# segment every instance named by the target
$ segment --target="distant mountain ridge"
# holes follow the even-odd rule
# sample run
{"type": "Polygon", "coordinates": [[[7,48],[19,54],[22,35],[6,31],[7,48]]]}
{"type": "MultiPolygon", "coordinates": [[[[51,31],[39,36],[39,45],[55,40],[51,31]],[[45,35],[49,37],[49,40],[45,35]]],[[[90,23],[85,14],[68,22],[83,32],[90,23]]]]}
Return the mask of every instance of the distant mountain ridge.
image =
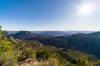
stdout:
{"type": "MultiPolygon", "coordinates": [[[[65,36],[74,34],[81,33],[82,33],[86,34],[91,33],[95,31],[23,31],[25,32],[29,32],[40,35],[51,36],[65,36]]],[[[9,35],[10,34],[15,34],[22,31],[7,31],[9,35]]]]}
{"type": "Polygon", "coordinates": [[[44,35],[48,35],[55,36],[53,35],[58,36],[62,36],[75,34],[80,33],[89,34],[87,33],[92,33],[94,31],[44,31],[39,34],[44,35]]]}
{"type": "Polygon", "coordinates": [[[26,39],[34,37],[41,37],[43,35],[36,34],[29,31],[20,31],[15,33],[9,34],[7,35],[10,36],[11,36],[17,39],[26,39]]]}

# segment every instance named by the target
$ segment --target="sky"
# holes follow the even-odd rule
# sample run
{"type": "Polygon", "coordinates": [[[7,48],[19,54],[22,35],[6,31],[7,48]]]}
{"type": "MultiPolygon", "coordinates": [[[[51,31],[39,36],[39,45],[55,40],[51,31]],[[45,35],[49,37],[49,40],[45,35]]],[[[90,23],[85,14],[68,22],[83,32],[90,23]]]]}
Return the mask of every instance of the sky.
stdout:
{"type": "Polygon", "coordinates": [[[2,26],[3,30],[15,31],[15,30],[38,31],[46,31],[77,31],[75,30],[84,31],[99,31],[100,29],[100,0],[0,0],[0,25],[2,26]]]}

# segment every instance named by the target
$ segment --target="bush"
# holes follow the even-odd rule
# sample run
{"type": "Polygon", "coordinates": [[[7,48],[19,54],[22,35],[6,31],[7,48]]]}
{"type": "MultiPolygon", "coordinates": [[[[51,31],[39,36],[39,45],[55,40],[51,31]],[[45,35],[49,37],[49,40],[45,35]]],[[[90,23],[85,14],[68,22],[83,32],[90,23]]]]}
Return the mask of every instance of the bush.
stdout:
{"type": "Polygon", "coordinates": [[[36,54],[36,58],[40,61],[41,60],[47,60],[50,55],[50,53],[44,49],[43,48],[39,50],[38,50],[36,54]]]}
{"type": "Polygon", "coordinates": [[[18,58],[19,61],[24,61],[26,59],[30,59],[28,58],[34,59],[36,55],[34,54],[36,54],[34,50],[31,48],[25,48],[22,50],[20,50],[20,56],[18,58]]]}
{"type": "Polygon", "coordinates": [[[17,57],[16,52],[15,54],[14,48],[12,43],[6,40],[1,40],[0,43],[0,64],[6,66],[18,66],[17,57]]]}

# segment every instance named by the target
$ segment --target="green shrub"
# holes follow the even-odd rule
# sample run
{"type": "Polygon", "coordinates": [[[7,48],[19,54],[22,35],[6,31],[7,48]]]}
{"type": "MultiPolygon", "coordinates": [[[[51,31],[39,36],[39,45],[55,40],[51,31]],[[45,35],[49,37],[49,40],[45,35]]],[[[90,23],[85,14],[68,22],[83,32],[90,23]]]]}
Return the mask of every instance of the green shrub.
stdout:
{"type": "Polygon", "coordinates": [[[1,40],[0,43],[0,64],[4,65],[5,66],[18,66],[17,57],[16,52],[15,54],[14,48],[12,43],[6,40],[1,40]]]}

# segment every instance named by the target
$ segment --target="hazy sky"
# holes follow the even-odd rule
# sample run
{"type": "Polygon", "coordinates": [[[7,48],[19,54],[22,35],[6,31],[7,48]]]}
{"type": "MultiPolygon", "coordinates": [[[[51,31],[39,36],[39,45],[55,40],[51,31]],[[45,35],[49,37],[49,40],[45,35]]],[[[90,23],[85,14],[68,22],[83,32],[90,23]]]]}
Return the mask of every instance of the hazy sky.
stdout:
{"type": "Polygon", "coordinates": [[[89,31],[100,30],[100,0],[0,0],[0,24],[3,28],[5,30],[38,30],[69,30],[87,30],[89,31]]]}

